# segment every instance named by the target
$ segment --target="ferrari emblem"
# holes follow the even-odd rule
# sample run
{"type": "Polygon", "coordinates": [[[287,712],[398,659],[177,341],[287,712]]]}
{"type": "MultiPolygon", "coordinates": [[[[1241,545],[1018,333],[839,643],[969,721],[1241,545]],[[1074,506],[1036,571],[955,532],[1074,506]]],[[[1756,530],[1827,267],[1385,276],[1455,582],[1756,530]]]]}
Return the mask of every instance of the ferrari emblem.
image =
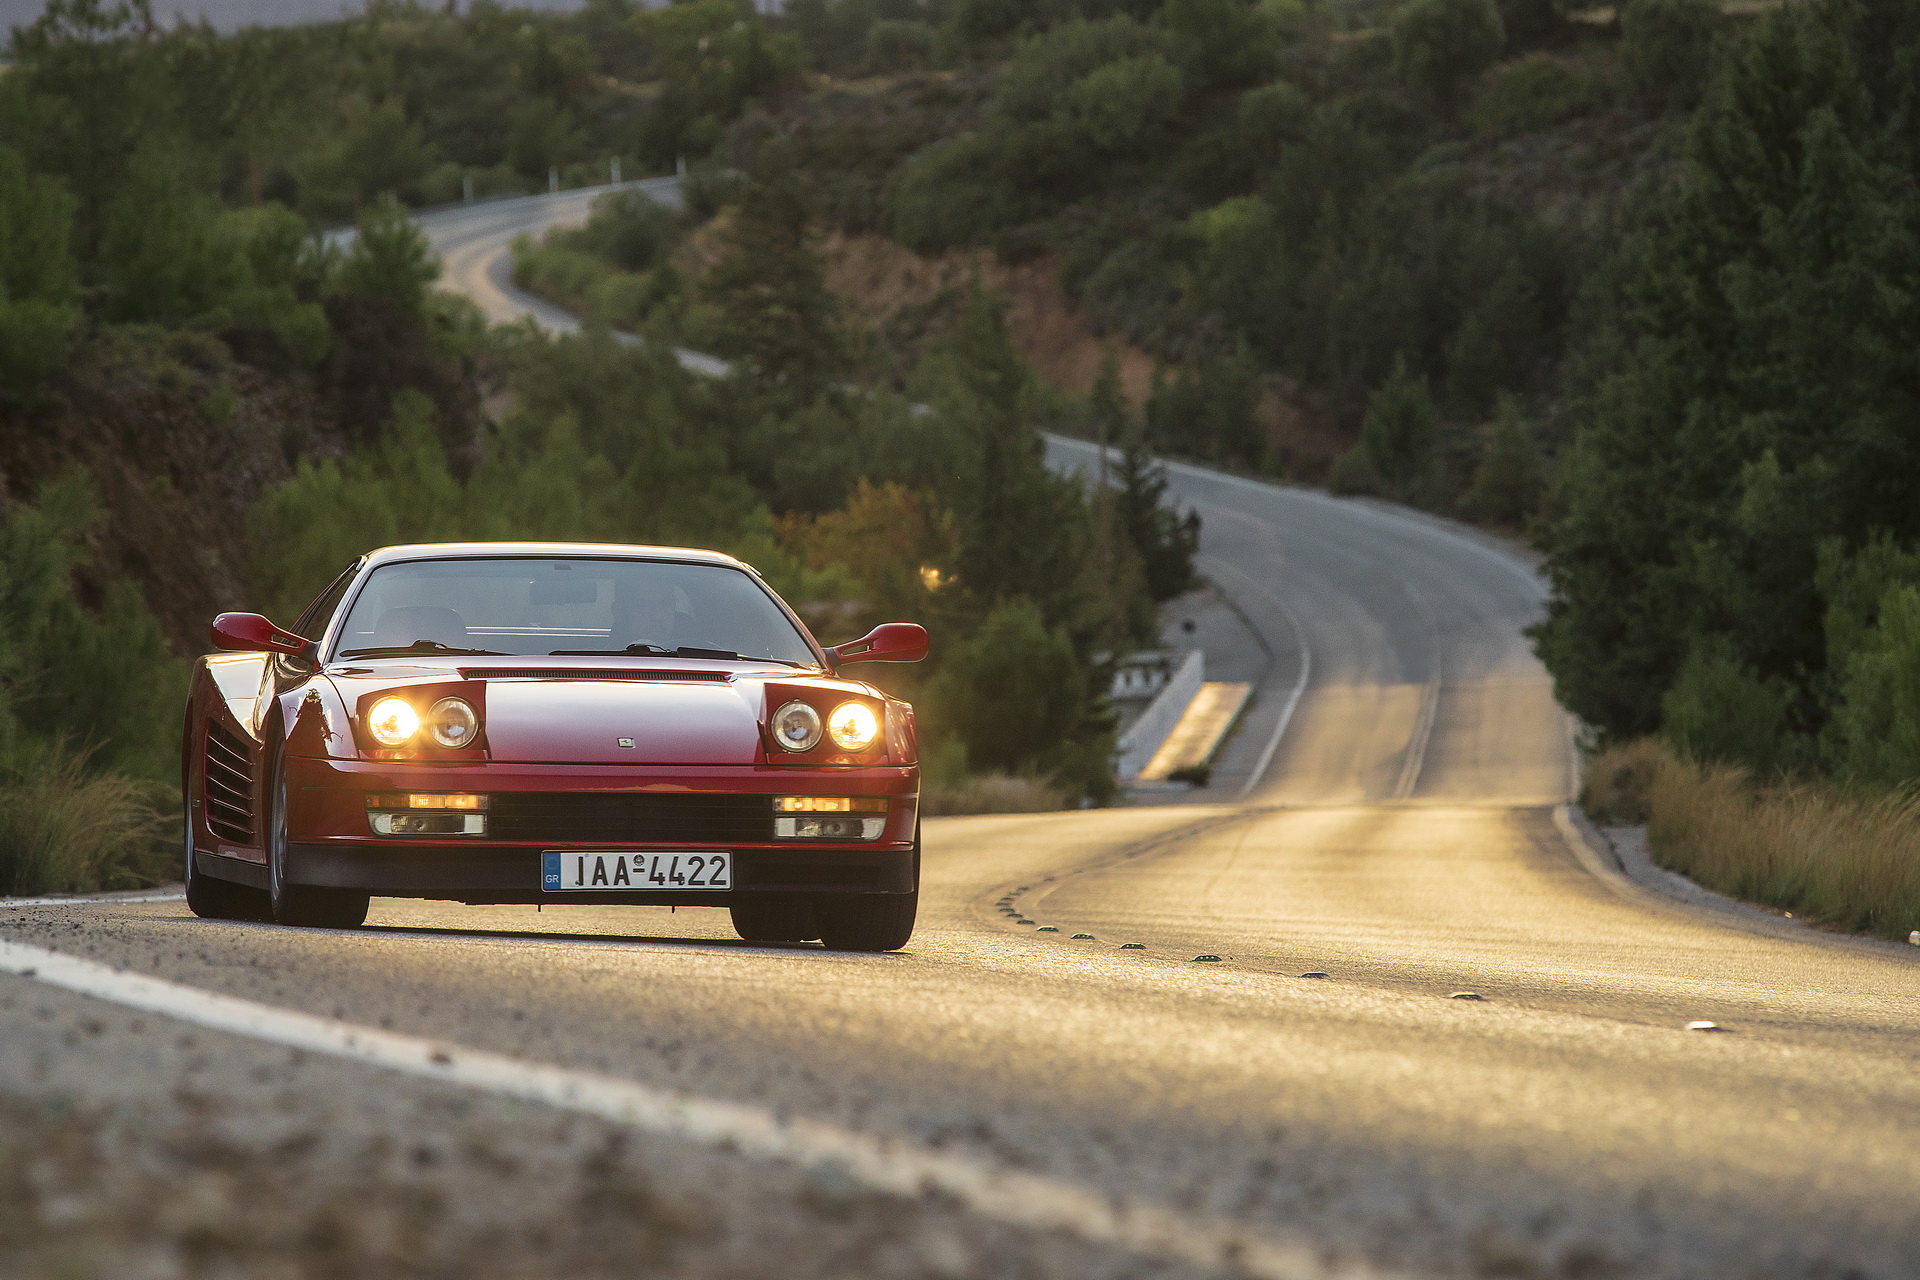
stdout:
{"type": "Polygon", "coordinates": [[[617,745],[621,748],[633,748],[634,744],[634,740],[627,737],[621,737],[616,739],[617,745]]]}

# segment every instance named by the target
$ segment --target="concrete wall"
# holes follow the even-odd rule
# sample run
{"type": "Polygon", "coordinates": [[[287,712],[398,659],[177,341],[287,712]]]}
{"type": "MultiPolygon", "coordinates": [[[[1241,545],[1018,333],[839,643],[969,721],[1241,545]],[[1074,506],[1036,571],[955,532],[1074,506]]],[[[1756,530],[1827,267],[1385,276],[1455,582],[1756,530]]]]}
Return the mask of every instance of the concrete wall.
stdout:
{"type": "Polygon", "coordinates": [[[1123,782],[1138,776],[1178,722],[1205,679],[1204,653],[1196,648],[1186,655],[1166,685],[1140,717],[1119,739],[1116,765],[1118,775],[1123,782]]]}

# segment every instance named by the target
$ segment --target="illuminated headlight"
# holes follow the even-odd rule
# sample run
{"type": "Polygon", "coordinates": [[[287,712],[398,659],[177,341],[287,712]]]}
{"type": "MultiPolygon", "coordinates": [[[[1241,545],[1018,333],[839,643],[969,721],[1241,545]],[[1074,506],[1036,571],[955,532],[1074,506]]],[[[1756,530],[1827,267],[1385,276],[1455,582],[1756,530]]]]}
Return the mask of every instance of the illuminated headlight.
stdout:
{"type": "Polygon", "coordinates": [[[368,713],[367,727],[374,739],[385,746],[395,747],[402,746],[414,738],[420,726],[420,718],[412,705],[402,698],[386,697],[376,702],[368,713]]]}
{"type": "Polygon", "coordinates": [[[885,796],[855,797],[775,797],[774,835],[776,839],[851,840],[874,840],[881,836],[886,826],[889,801],[885,796]]]}
{"type": "Polygon", "coordinates": [[[369,793],[366,797],[369,826],[375,834],[390,836],[484,836],[487,832],[488,797],[484,795],[427,793],[369,793]]]}
{"type": "Polygon", "coordinates": [[[829,718],[827,731],[837,747],[846,752],[864,751],[876,741],[880,732],[879,721],[870,707],[862,702],[848,701],[836,707],[829,718]]]}
{"type": "Polygon", "coordinates": [[[786,750],[796,752],[808,751],[818,744],[822,735],[822,723],[818,712],[806,702],[795,700],[782,705],[772,719],[772,732],[779,745],[786,750]]]}
{"type": "Polygon", "coordinates": [[[473,706],[462,698],[448,697],[436,702],[429,712],[428,721],[429,730],[434,740],[444,747],[455,748],[470,746],[478,738],[479,716],[473,706]]]}

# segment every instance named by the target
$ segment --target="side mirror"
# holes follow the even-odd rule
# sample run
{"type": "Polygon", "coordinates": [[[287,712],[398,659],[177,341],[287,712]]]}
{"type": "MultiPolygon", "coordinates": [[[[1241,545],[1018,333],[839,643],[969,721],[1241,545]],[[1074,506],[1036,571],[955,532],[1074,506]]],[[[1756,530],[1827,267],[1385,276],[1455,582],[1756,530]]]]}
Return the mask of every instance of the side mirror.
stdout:
{"type": "Polygon", "coordinates": [[[861,639],[829,649],[828,654],[837,665],[861,662],[918,662],[926,657],[929,646],[927,631],[917,623],[889,623],[878,626],[861,639]]]}
{"type": "Polygon", "coordinates": [[[247,613],[223,613],[213,621],[210,638],[217,649],[250,652],[270,652],[292,657],[312,658],[314,646],[312,642],[279,628],[262,615],[247,613]]]}

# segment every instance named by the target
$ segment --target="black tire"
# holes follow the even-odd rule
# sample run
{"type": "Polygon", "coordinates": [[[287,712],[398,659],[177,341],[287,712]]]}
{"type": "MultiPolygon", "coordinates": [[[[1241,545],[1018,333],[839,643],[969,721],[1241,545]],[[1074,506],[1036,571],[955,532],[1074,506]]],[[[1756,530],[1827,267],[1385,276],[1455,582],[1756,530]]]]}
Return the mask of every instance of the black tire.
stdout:
{"type": "Polygon", "coordinates": [[[268,918],[269,906],[267,895],[254,888],[208,875],[197,870],[194,861],[193,816],[189,805],[186,822],[185,861],[184,878],[187,904],[192,912],[201,918],[219,920],[262,920],[268,918]]]}
{"type": "Polygon", "coordinates": [[[733,928],[742,939],[758,942],[800,942],[820,937],[820,927],[813,902],[805,899],[744,899],[730,906],[733,928]]]}
{"type": "Polygon", "coordinates": [[[331,928],[356,928],[364,923],[370,907],[370,893],[355,890],[292,884],[287,879],[288,832],[287,799],[284,758],[277,750],[272,756],[266,787],[266,830],[271,920],[282,925],[331,928]]]}
{"type": "Polygon", "coordinates": [[[822,901],[818,909],[821,940],[828,949],[865,952],[886,952],[904,947],[912,937],[916,921],[920,876],[920,843],[919,828],[917,823],[913,855],[913,890],[906,894],[872,895],[837,895],[822,901]]]}
{"type": "Polygon", "coordinates": [[[821,941],[830,950],[869,952],[891,951],[905,946],[913,934],[917,912],[918,889],[908,894],[870,895],[840,895],[822,903],[820,909],[821,941]]]}

